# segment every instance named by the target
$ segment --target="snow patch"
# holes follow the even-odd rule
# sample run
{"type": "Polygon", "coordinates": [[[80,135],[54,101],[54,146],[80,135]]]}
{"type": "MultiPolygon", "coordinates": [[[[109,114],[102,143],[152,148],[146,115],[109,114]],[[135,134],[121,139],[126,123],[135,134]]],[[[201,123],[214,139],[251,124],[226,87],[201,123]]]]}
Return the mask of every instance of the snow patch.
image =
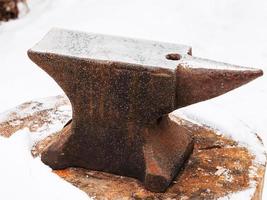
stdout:
{"type": "Polygon", "coordinates": [[[195,57],[187,55],[183,55],[182,58],[179,63],[180,65],[181,66],[191,68],[195,68],[210,69],[225,70],[242,71],[251,70],[256,72],[258,69],[251,68],[247,67],[243,67],[226,63],[222,62],[215,61],[207,59],[195,57]]]}
{"type": "Polygon", "coordinates": [[[31,133],[26,129],[15,132],[9,139],[0,137],[0,155],[1,159],[0,172],[0,191],[1,189],[0,199],[14,200],[17,199],[38,199],[42,200],[55,199],[62,199],[71,200],[75,199],[82,200],[86,200],[90,199],[85,193],[59,177],[56,174],[52,173],[50,168],[41,162],[40,158],[33,158],[30,151],[31,149],[31,133]]]}
{"type": "Polygon", "coordinates": [[[218,198],[218,200],[238,200],[251,199],[253,197],[255,190],[255,188],[250,188],[242,191],[227,195],[228,196],[218,198]]]}
{"type": "Polygon", "coordinates": [[[223,176],[226,181],[231,182],[233,181],[233,176],[232,178],[231,171],[229,169],[219,166],[216,167],[217,171],[215,173],[216,176],[223,176]]]}

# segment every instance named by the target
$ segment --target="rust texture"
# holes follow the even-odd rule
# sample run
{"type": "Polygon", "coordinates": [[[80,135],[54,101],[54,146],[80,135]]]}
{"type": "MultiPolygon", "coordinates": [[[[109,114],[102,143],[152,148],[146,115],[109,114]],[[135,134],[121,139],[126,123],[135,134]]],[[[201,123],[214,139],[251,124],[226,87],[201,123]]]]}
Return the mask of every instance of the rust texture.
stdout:
{"type": "Polygon", "coordinates": [[[190,155],[193,149],[193,139],[188,129],[178,125],[169,118],[168,113],[178,108],[215,97],[250,81],[261,75],[263,71],[255,69],[239,67],[193,57],[190,54],[191,48],[186,46],[101,35],[83,33],[58,29],[53,29],[34,47],[28,51],[29,57],[52,77],[63,89],[71,102],[73,110],[73,120],[61,132],[60,136],[49,145],[42,153],[42,161],[55,169],[63,169],[69,167],[78,167],[111,173],[135,178],[142,182],[149,191],[164,192],[190,155]]]}

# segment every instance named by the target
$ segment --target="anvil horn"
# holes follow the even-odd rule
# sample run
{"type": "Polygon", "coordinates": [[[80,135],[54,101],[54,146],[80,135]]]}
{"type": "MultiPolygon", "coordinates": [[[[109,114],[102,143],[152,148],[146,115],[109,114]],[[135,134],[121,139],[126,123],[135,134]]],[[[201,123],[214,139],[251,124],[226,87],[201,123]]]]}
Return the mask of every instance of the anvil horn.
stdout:
{"type": "Polygon", "coordinates": [[[103,171],[136,178],[144,183],[145,187],[152,191],[160,192],[165,191],[191,153],[194,145],[192,137],[186,128],[178,125],[168,114],[177,108],[215,97],[248,82],[261,75],[263,71],[246,68],[240,68],[227,64],[191,57],[191,48],[186,46],[95,34],[90,34],[67,30],[53,29],[36,45],[28,53],[29,57],[52,77],[62,88],[71,101],[73,112],[73,118],[71,123],[64,127],[59,135],[42,154],[41,158],[43,162],[55,169],[60,169],[73,166],[103,171]]]}
{"type": "Polygon", "coordinates": [[[258,69],[237,66],[220,62],[189,56],[184,56],[184,57],[179,64],[176,70],[176,104],[177,108],[186,106],[203,101],[216,97],[236,88],[249,82],[264,74],[262,70],[258,69]]]}

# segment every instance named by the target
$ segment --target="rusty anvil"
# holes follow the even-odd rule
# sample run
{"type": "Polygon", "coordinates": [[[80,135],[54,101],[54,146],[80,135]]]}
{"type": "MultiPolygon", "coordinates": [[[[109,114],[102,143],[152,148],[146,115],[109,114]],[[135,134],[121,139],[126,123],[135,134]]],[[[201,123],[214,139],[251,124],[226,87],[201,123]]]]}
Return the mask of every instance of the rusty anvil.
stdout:
{"type": "Polygon", "coordinates": [[[193,150],[193,139],[189,132],[183,127],[178,125],[168,114],[176,109],[215,97],[242,85],[262,75],[262,70],[241,67],[191,56],[191,48],[187,46],[136,39],[96,34],[92,34],[60,29],[52,29],[41,41],[28,51],[29,57],[52,77],[62,88],[70,100],[73,110],[73,117],[71,122],[65,126],[55,141],[51,143],[41,156],[43,162],[55,169],[61,169],[69,167],[79,167],[112,173],[135,178],[143,182],[146,188],[152,191],[161,192],[167,188],[193,150]]]}

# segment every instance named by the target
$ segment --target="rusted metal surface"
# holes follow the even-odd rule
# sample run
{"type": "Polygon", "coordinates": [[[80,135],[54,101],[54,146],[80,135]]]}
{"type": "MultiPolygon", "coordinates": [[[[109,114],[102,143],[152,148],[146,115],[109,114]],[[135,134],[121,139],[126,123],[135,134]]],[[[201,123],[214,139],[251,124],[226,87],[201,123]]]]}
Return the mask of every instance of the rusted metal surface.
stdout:
{"type": "Polygon", "coordinates": [[[65,92],[71,102],[73,110],[73,121],[63,129],[60,136],[42,153],[42,161],[55,169],[62,169],[73,166],[102,171],[135,178],[143,182],[148,190],[160,192],[165,191],[193,150],[193,139],[189,131],[170,120],[167,114],[178,108],[215,97],[250,81],[261,75],[263,71],[250,68],[244,68],[199,58],[191,57],[191,48],[186,46],[101,35],[83,33],[58,29],[53,29],[34,47],[28,51],[29,57],[39,66],[52,76],[65,92]]]}

